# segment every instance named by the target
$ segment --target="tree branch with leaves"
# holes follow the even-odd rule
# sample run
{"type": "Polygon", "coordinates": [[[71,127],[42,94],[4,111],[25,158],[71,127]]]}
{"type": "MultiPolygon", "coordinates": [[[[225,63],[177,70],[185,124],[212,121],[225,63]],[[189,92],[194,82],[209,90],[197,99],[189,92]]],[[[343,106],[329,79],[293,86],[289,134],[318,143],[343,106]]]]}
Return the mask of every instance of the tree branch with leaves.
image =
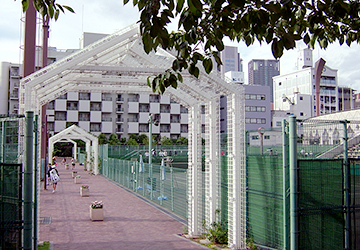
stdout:
{"type": "MultiPolygon", "coordinates": [[[[133,5],[138,7],[141,13],[139,22],[145,53],[156,51],[158,47],[176,52],[176,57],[173,62],[172,67],[165,72],[148,81],[154,92],[163,93],[169,85],[176,88],[178,81],[182,82],[181,71],[186,70],[195,77],[199,76],[201,64],[207,73],[211,72],[214,67],[211,58],[213,57],[218,64],[222,64],[218,54],[224,49],[223,38],[228,37],[231,41],[244,42],[248,47],[255,42],[271,44],[271,48],[274,58],[280,58],[285,51],[295,48],[297,41],[302,41],[311,48],[315,47],[316,41],[321,48],[326,49],[329,44],[338,41],[341,45],[345,43],[349,46],[354,42],[359,42],[360,35],[359,31],[360,23],[359,15],[360,3],[354,0],[337,0],[333,1],[319,0],[304,1],[300,0],[249,0],[245,1],[205,0],[134,0],[133,5]],[[177,31],[170,32],[168,25],[173,22],[177,22],[177,31]]],[[[124,4],[128,4],[129,0],[124,0],[124,4]]]]}

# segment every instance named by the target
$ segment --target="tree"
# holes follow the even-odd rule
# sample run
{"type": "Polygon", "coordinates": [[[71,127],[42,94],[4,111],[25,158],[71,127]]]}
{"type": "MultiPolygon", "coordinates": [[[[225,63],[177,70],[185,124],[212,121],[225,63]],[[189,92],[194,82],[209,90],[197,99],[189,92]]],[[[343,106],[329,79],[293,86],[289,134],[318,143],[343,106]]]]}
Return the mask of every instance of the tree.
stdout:
{"type": "MultiPolygon", "coordinates": [[[[353,42],[360,42],[360,20],[359,16],[360,4],[357,0],[336,0],[332,1],[306,0],[249,0],[245,1],[223,0],[171,0],[163,1],[133,0],[133,4],[140,10],[140,27],[144,49],[146,53],[155,52],[159,46],[170,51],[175,51],[175,58],[171,68],[147,82],[155,92],[163,93],[167,87],[177,87],[178,81],[182,82],[182,71],[186,69],[192,76],[199,77],[200,72],[199,65],[201,63],[206,73],[210,73],[213,68],[212,57],[218,64],[222,64],[218,53],[224,49],[223,39],[226,37],[233,41],[244,41],[248,47],[255,42],[271,44],[272,52],[275,58],[281,58],[284,49],[289,50],[296,47],[296,42],[301,40],[310,47],[314,48],[316,42],[324,49],[331,43],[338,41],[341,45],[345,43],[349,45],[353,42]],[[177,22],[178,31],[169,33],[168,25],[173,22],[177,22]]],[[[124,0],[124,4],[128,4],[129,0],[124,0]]]]}
{"type": "Polygon", "coordinates": [[[128,145],[138,145],[138,142],[133,138],[129,138],[127,142],[125,143],[128,145]]]}
{"type": "Polygon", "coordinates": [[[185,137],[180,137],[176,140],[176,144],[179,145],[188,145],[188,139],[185,137]]]}
{"type": "Polygon", "coordinates": [[[164,145],[173,145],[173,141],[169,138],[165,136],[164,135],[161,139],[161,144],[164,145]]]}
{"type": "Polygon", "coordinates": [[[108,144],[113,145],[119,145],[120,143],[120,142],[116,134],[112,134],[109,136],[108,143],[108,144]]]}
{"type": "Polygon", "coordinates": [[[104,133],[100,133],[102,134],[99,134],[98,138],[100,146],[102,144],[107,144],[108,143],[106,135],[104,133]]]}
{"type": "Polygon", "coordinates": [[[147,135],[145,134],[141,134],[140,136],[139,134],[138,141],[139,139],[138,143],[143,145],[147,145],[149,144],[149,140],[147,135]]]}
{"type": "MultiPolygon", "coordinates": [[[[145,53],[156,51],[159,47],[171,51],[175,51],[175,58],[172,67],[152,79],[148,78],[148,83],[154,92],[162,93],[170,86],[176,88],[178,83],[183,81],[182,74],[183,70],[187,70],[192,76],[199,77],[201,64],[206,73],[210,73],[213,68],[212,58],[214,58],[217,64],[222,64],[218,53],[224,49],[223,39],[227,37],[233,41],[244,41],[248,47],[255,42],[271,44],[272,52],[275,58],[280,58],[285,50],[295,49],[297,41],[302,41],[311,48],[315,47],[316,41],[321,48],[326,49],[329,44],[338,41],[341,45],[345,43],[349,46],[354,42],[360,42],[360,20],[359,16],[360,2],[355,0],[335,0],[331,1],[311,0],[249,0],[245,1],[223,0],[169,0],[163,1],[133,0],[133,5],[137,6],[140,12],[140,28],[145,53]],[[168,25],[173,22],[177,22],[178,31],[169,32],[168,25]]],[[[37,10],[44,15],[48,14],[52,18],[57,19],[59,13],[66,10],[74,12],[70,7],[57,4],[54,0],[33,0],[37,10]]],[[[23,10],[27,9],[29,0],[22,0],[23,10]]],[[[130,0],[123,0],[126,5],[130,0]]]]}
{"type": "MultiPolygon", "coordinates": [[[[72,13],[75,13],[73,9],[69,6],[56,3],[56,0],[33,0],[33,4],[37,12],[39,12],[42,16],[44,18],[47,16],[53,19],[57,20],[59,16],[60,12],[65,13],[66,10],[72,13]]],[[[22,5],[23,11],[24,13],[26,11],[29,5],[29,0],[20,0],[22,1],[22,5]]]]}

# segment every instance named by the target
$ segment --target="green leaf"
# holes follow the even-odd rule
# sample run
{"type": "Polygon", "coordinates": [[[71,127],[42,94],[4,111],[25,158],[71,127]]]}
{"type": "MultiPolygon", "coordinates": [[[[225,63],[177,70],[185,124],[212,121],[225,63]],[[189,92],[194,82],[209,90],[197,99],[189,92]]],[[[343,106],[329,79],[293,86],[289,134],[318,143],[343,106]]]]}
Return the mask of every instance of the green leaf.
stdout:
{"type": "Polygon", "coordinates": [[[280,58],[282,56],[283,52],[283,48],[281,44],[278,40],[279,39],[275,38],[273,39],[272,48],[272,53],[275,58],[280,58]]]}
{"type": "Polygon", "coordinates": [[[181,74],[179,72],[177,75],[177,79],[182,83],[183,83],[183,78],[181,74]]]}
{"type": "Polygon", "coordinates": [[[63,7],[72,13],[75,13],[74,9],[69,6],[63,5],[63,7]]]}
{"type": "Polygon", "coordinates": [[[211,59],[209,58],[203,60],[203,65],[206,72],[207,73],[209,74],[212,70],[213,68],[213,64],[211,59]]]}
{"type": "Polygon", "coordinates": [[[303,39],[303,41],[307,44],[309,44],[310,40],[310,37],[307,32],[303,39]]]}
{"type": "Polygon", "coordinates": [[[184,0],[178,0],[177,2],[176,9],[177,13],[180,13],[182,11],[184,3],[184,0]]]}
{"type": "Polygon", "coordinates": [[[26,11],[28,8],[29,4],[29,0],[22,0],[22,8],[23,12],[27,12],[26,11]]]}
{"type": "Polygon", "coordinates": [[[194,13],[194,15],[198,15],[199,11],[201,14],[202,10],[202,4],[200,0],[188,0],[188,5],[192,13],[194,13]]]}
{"type": "Polygon", "coordinates": [[[130,1],[128,0],[124,0],[123,3],[125,5],[130,1]]]}
{"type": "Polygon", "coordinates": [[[55,12],[55,18],[54,16],[55,20],[55,22],[58,18],[59,14],[59,10],[58,8],[55,12]]]}
{"type": "Polygon", "coordinates": [[[142,38],[144,49],[147,54],[149,54],[152,49],[152,39],[149,32],[147,32],[142,35],[142,38]]]}
{"type": "Polygon", "coordinates": [[[214,52],[213,54],[214,58],[218,65],[222,65],[222,62],[218,54],[218,52],[214,52]]]}

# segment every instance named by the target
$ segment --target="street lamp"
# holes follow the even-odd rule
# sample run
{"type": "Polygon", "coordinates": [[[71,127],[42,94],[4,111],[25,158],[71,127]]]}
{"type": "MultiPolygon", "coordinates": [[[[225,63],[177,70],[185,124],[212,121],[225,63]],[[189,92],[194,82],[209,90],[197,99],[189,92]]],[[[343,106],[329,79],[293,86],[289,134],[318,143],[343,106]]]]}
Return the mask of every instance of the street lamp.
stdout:
{"type": "Polygon", "coordinates": [[[151,195],[150,199],[152,200],[153,196],[153,179],[152,159],[152,125],[153,123],[156,127],[157,126],[159,125],[159,121],[153,114],[149,114],[149,121],[148,119],[149,127],[149,168],[150,186],[150,195],[151,195]]]}
{"type": "Polygon", "coordinates": [[[263,136],[265,132],[265,129],[262,127],[261,126],[258,130],[258,132],[260,135],[260,152],[262,156],[263,154],[263,136]]]}

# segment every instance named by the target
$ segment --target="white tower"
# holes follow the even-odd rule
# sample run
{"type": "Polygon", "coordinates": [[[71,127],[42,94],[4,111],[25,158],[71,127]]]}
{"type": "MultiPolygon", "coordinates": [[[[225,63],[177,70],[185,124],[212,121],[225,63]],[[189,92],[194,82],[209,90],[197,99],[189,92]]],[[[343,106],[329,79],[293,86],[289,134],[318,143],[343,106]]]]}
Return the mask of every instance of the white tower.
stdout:
{"type": "Polygon", "coordinates": [[[311,67],[313,66],[313,63],[312,50],[307,48],[306,49],[300,50],[298,52],[297,65],[297,69],[300,70],[304,68],[311,67]]]}

